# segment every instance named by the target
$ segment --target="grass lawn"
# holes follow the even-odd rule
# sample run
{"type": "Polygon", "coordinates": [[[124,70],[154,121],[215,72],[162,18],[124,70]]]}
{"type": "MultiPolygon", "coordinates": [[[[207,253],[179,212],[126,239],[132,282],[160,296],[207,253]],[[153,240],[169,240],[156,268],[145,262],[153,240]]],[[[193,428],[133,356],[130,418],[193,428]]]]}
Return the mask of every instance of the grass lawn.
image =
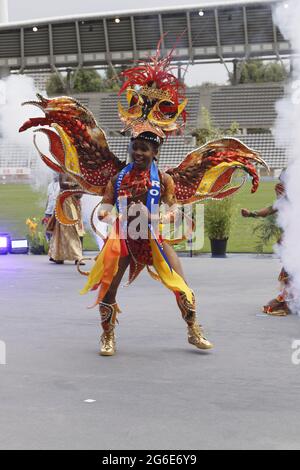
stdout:
{"type": "MultiPolygon", "coordinates": [[[[17,237],[24,237],[28,231],[25,222],[27,218],[43,216],[46,198],[45,194],[33,191],[30,185],[12,184],[2,184],[0,187],[0,232],[8,232],[17,237]]],[[[242,189],[233,199],[235,210],[234,222],[228,244],[228,252],[255,252],[255,241],[252,234],[252,230],[257,221],[254,219],[245,219],[240,216],[240,209],[244,207],[255,210],[272,204],[275,197],[274,186],[275,182],[261,182],[259,189],[254,195],[250,193],[250,183],[245,184],[242,189]]],[[[88,234],[84,238],[84,249],[93,250],[97,248],[92,235],[88,234]]],[[[210,247],[209,240],[205,236],[205,243],[202,252],[210,252],[210,247]]],[[[272,252],[272,243],[264,251],[268,253],[272,252]]]]}
{"type": "MultiPolygon", "coordinates": [[[[34,191],[30,185],[26,184],[0,184],[0,232],[8,232],[15,237],[24,237],[27,233],[27,227],[25,223],[26,219],[34,217],[42,218],[44,216],[44,212],[47,196],[46,198],[46,193],[34,191]]],[[[93,236],[89,232],[84,238],[84,249],[89,250],[94,250],[98,249],[93,236]]]]}

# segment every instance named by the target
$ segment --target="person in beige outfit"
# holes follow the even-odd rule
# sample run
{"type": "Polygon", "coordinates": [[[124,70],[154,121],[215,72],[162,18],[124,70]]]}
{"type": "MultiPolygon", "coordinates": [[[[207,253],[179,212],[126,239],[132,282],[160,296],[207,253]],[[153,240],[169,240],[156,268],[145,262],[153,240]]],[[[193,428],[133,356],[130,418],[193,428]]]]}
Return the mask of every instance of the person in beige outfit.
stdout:
{"type": "MultiPolygon", "coordinates": [[[[66,199],[63,204],[63,208],[65,215],[74,220],[78,220],[78,223],[72,226],[67,226],[60,224],[54,214],[52,219],[49,224],[48,230],[52,230],[52,235],[49,248],[49,259],[57,264],[63,264],[65,260],[73,261],[77,264],[82,257],[82,240],[85,233],[82,220],[80,196],[74,196],[66,199]]],[[[60,175],[59,180],[61,192],[65,190],[74,189],[78,189],[77,185],[69,178],[64,175],[60,175]]]]}

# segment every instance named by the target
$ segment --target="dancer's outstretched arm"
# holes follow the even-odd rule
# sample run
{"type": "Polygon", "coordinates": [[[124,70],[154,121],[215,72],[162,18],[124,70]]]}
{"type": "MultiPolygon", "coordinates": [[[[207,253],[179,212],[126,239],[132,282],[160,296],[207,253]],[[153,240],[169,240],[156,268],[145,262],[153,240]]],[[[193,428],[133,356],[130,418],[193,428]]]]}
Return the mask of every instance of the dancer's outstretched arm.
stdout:
{"type": "Polygon", "coordinates": [[[251,217],[256,218],[261,217],[265,218],[266,217],[275,214],[278,210],[273,207],[273,206],[269,206],[261,209],[257,211],[251,211],[247,209],[241,209],[241,215],[244,217],[251,217]]]}

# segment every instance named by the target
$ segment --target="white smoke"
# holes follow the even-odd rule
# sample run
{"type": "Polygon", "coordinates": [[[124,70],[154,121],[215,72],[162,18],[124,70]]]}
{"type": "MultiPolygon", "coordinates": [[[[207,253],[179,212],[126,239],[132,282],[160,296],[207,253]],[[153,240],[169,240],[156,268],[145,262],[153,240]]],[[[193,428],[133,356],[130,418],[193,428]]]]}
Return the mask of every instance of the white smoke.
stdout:
{"type": "MultiPolygon", "coordinates": [[[[283,240],[279,247],[279,250],[283,265],[292,278],[291,291],[290,293],[292,298],[291,307],[294,312],[300,313],[300,247],[299,243],[300,239],[300,61],[295,59],[293,65],[293,72],[292,81],[287,85],[284,98],[277,105],[278,116],[275,128],[275,135],[278,146],[288,147],[289,161],[288,167],[284,177],[284,181],[287,197],[281,199],[276,203],[279,210],[278,221],[284,232],[283,240]]],[[[275,21],[285,38],[291,42],[292,49],[296,55],[300,55],[300,4],[299,0],[290,0],[277,6],[274,12],[275,21]]]]}
{"type": "MultiPolygon", "coordinates": [[[[25,154],[27,158],[35,168],[32,173],[35,190],[45,188],[52,177],[53,172],[47,168],[45,164],[40,159],[33,146],[33,136],[32,129],[22,133],[18,132],[20,126],[30,117],[40,117],[44,115],[41,110],[33,106],[22,106],[23,102],[36,99],[36,91],[33,79],[25,75],[11,75],[0,81],[1,98],[0,115],[0,127],[1,139],[8,144],[13,144],[16,154],[24,155],[25,154]]],[[[46,152],[48,143],[45,137],[42,140],[42,150],[46,152]]],[[[7,155],[0,155],[0,158],[7,159],[7,155]]]]}
{"type": "MultiPolygon", "coordinates": [[[[14,154],[25,155],[27,160],[31,160],[31,165],[32,185],[33,189],[46,192],[48,184],[53,178],[54,172],[48,168],[40,158],[33,144],[33,130],[29,128],[26,132],[19,133],[19,129],[22,124],[30,118],[37,117],[44,117],[43,111],[34,106],[22,106],[22,103],[31,100],[36,100],[36,90],[33,79],[26,75],[11,75],[0,81],[0,139],[6,144],[13,144],[14,148],[14,154]]],[[[103,245],[103,240],[92,232],[90,224],[90,218],[94,208],[100,200],[100,198],[89,196],[84,196],[81,201],[82,203],[82,211],[85,228],[94,235],[100,249],[103,245]]],[[[49,141],[45,135],[38,133],[37,138],[39,148],[46,155],[50,156],[49,147],[49,141]]],[[[95,215],[94,222],[98,231],[105,237],[107,229],[106,224],[100,223],[95,215]]],[[[3,158],[7,163],[7,155],[0,152],[0,162],[3,158]]],[[[44,205],[46,199],[40,202],[44,205]]],[[[45,92],[42,92],[43,96],[47,96],[45,92]]]]}

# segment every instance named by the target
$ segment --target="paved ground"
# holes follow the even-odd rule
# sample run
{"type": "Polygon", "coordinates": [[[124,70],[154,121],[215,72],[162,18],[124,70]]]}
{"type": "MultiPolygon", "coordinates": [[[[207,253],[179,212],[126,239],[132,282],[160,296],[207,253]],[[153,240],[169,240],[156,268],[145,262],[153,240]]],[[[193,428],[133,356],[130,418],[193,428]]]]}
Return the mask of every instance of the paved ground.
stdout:
{"type": "Polygon", "coordinates": [[[118,355],[106,359],[97,355],[98,329],[97,310],[86,310],[86,306],[92,303],[93,295],[81,297],[76,294],[85,280],[76,273],[73,265],[56,266],[48,263],[46,257],[12,255],[0,257],[1,293],[0,340],[5,341],[7,349],[7,365],[0,365],[0,449],[193,449],[300,448],[300,366],[293,365],[291,359],[293,339],[300,338],[300,317],[272,318],[260,314],[260,306],[275,293],[279,263],[276,259],[236,256],[219,260],[207,258],[183,259],[185,270],[198,299],[200,317],[208,337],[215,343],[215,349],[205,354],[187,344],[185,326],[177,310],[173,296],[145,273],[136,282],[135,287],[122,288],[119,301],[123,309],[118,330],[118,355]],[[86,404],[86,399],[97,400],[86,404]]]}

